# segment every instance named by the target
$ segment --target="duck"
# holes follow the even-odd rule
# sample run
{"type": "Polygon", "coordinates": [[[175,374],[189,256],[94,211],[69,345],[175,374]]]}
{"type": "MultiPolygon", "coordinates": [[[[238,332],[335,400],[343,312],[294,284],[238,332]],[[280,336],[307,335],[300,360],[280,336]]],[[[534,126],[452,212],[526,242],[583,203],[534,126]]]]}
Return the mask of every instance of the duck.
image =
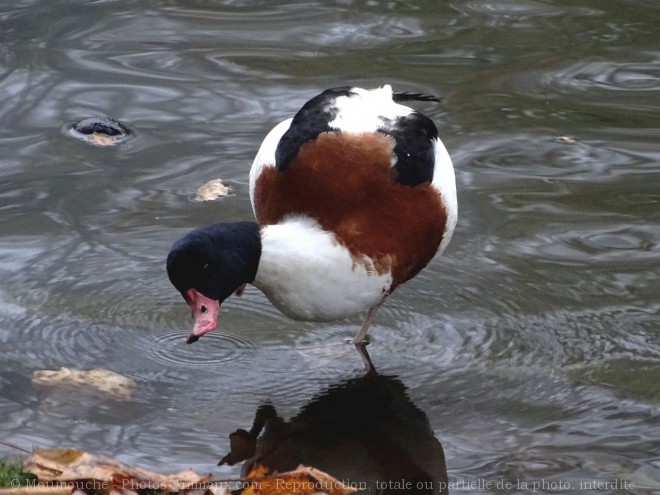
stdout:
{"type": "Polygon", "coordinates": [[[362,345],[381,305],[398,287],[415,277],[429,262],[444,251],[452,237],[457,221],[457,202],[454,166],[432,119],[405,104],[416,101],[441,101],[436,97],[412,92],[395,92],[389,84],[372,90],[348,86],[327,89],[305,103],[294,116],[276,125],[264,138],[249,171],[249,196],[256,221],[219,222],[192,230],[173,244],[165,262],[169,279],[188,304],[194,323],[186,342],[190,344],[216,328],[221,305],[232,294],[241,295],[248,283],[259,289],[278,310],[294,320],[328,322],[364,313],[365,319],[351,342],[362,345]]]}

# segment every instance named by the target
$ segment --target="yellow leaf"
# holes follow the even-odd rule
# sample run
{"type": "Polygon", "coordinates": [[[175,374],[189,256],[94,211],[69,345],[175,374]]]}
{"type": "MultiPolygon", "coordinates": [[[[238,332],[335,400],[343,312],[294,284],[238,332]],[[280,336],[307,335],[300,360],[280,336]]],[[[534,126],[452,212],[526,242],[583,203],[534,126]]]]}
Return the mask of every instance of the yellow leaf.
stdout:
{"type": "Polygon", "coordinates": [[[65,482],[69,481],[82,482],[83,488],[89,488],[94,491],[108,493],[118,490],[124,494],[130,493],[139,490],[155,490],[165,492],[177,492],[193,488],[203,487],[205,482],[210,479],[210,475],[201,476],[189,470],[169,475],[163,475],[120,463],[114,460],[75,450],[58,450],[36,449],[25,465],[25,470],[37,476],[40,482],[56,481],[65,482]]]}
{"type": "Polygon", "coordinates": [[[258,463],[253,466],[249,472],[246,477],[246,480],[249,480],[253,478],[257,478],[265,476],[269,473],[270,470],[266,467],[258,463]]]}
{"type": "Polygon", "coordinates": [[[41,370],[33,371],[32,382],[36,384],[49,386],[66,385],[87,386],[107,394],[122,399],[129,399],[135,387],[135,383],[130,379],[121,375],[108,370],[100,369],[95,369],[87,371],[73,370],[63,367],[59,371],[41,370]]]}
{"type": "Polygon", "coordinates": [[[110,146],[114,145],[118,143],[118,139],[114,136],[98,132],[94,132],[89,135],[87,139],[89,143],[99,146],[105,147],[106,146],[110,146]]]}
{"type": "Polygon", "coordinates": [[[208,181],[197,189],[196,194],[197,192],[196,199],[200,201],[212,201],[220,197],[227,195],[229,191],[228,187],[224,185],[221,179],[213,179],[208,181]]]}
{"type": "Polygon", "coordinates": [[[299,466],[296,470],[284,473],[267,476],[263,474],[268,472],[266,467],[256,464],[245,479],[251,481],[251,485],[240,493],[243,495],[312,495],[317,494],[340,495],[347,495],[353,493],[357,490],[344,484],[326,473],[314,468],[299,466]]]}

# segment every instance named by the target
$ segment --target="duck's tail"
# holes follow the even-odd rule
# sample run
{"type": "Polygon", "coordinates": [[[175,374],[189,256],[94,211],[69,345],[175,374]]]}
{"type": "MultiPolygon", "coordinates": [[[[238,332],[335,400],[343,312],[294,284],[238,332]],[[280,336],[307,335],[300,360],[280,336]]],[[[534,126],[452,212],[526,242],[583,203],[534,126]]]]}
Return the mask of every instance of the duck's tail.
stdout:
{"type": "Polygon", "coordinates": [[[395,102],[412,101],[442,102],[442,98],[432,95],[427,95],[419,93],[403,92],[392,92],[392,97],[395,102]]]}

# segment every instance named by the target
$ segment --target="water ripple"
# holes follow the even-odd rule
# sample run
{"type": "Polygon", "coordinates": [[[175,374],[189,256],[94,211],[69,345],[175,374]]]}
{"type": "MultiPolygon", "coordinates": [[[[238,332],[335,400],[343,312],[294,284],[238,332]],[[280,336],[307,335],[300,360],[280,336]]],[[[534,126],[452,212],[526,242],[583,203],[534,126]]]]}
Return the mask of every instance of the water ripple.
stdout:
{"type": "Polygon", "coordinates": [[[103,361],[104,352],[111,346],[118,330],[99,327],[86,321],[69,321],[54,317],[44,316],[40,317],[31,310],[27,310],[25,314],[11,324],[21,331],[11,335],[6,340],[0,343],[5,359],[12,361],[18,366],[28,369],[58,369],[62,366],[78,366],[89,361],[94,362],[103,361]]]}
{"type": "Polygon", "coordinates": [[[210,368],[223,367],[230,363],[242,360],[253,354],[256,346],[253,342],[242,336],[226,334],[216,331],[204,336],[200,342],[190,345],[183,345],[185,341],[185,336],[183,332],[172,332],[146,336],[138,339],[136,343],[130,343],[144,349],[145,357],[157,363],[161,363],[165,365],[187,368],[197,368],[201,367],[210,368]]]}
{"type": "Polygon", "coordinates": [[[587,93],[601,90],[606,91],[645,92],[660,90],[660,58],[656,55],[646,62],[588,61],[581,61],[541,77],[539,81],[541,85],[551,88],[556,88],[561,91],[578,91],[587,93]]]}

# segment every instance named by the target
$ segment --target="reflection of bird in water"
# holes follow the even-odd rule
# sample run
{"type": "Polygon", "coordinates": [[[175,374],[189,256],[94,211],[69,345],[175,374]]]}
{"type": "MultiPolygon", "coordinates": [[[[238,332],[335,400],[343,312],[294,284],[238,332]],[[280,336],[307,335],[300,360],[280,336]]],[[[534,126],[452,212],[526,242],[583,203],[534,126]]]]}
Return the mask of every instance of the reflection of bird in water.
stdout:
{"type": "Polygon", "coordinates": [[[446,493],[447,479],[445,459],[441,444],[435,437],[425,413],[415,406],[406,393],[406,388],[398,378],[370,373],[362,377],[355,378],[331,387],[302,408],[300,413],[287,422],[279,416],[271,405],[259,407],[250,433],[241,429],[231,434],[231,452],[221,460],[220,464],[233,464],[246,460],[243,471],[247,472],[257,463],[277,472],[289,471],[302,464],[320,469],[366,494],[400,494],[409,493],[430,494],[446,493]]]}

